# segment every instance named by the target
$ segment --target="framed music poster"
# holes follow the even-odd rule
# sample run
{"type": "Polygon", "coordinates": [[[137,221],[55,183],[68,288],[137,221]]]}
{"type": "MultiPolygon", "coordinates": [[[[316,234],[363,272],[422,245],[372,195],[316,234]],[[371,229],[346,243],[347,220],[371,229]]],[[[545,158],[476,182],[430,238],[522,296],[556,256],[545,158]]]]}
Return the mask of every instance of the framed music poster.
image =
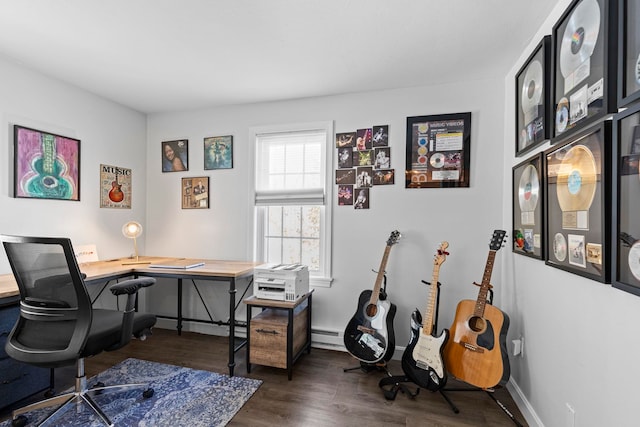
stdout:
{"type": "Polygon", "coordinates": [[[640,152],[640,103],[637,104],[613,117],[613,168],[612,172],[613,180],[613,196],[615,201],[613,205],[612,252],[613,265],[612,272],[612,286],[640,296],[640,214],[640,176],[639,172],[640,152]]]}
{"type": "Polygon", "coordinates": [[[560,139],[576,133],[610,113],[616,113],[617,45],[618,0],[574,0],[553,28],[552,42],[554,63],[553,76],[553,122],[552,143],[557,143],[560,139]]]}
{"type": "Polygon", "coordinates": [[[162,142],[162,172],[171,172],[188,171],[188,140],[176,140],[174,141],[166,141],[162,142]]]}
{"type": "Polygon", "coordinates": [[[233,136],[228,136],[208,137],[204,139],[204,170],[229,169],[233,168],[233,136]]]}
{"type": "Polygon", "coordinates": [[[544,189],[543,160],[543,154],[539,153],[513,167],[512,174],[513,207],[512,214],[513,231],[512,235],[513,241],[512,252],[543,260],[544,254],[544,228],[543,223],[544,189]]]}
{"type": "Polygon", "coordinates": [[[405,188],[436,188],[469,187],[470,166],[471,112],[461,113],[411,117],[407,117],[406,146],[406,165],[405,188]]]}
{"type": "Polygon", "coordinates": [[[551,36],[544,37],[516,75],[516,156],[520,156],[538,146],[550,138],[549,121],[551,85],[551,36]]]}
{"type": "Polygon", "coordinates": [[[100,167],[100,208],[113,208],[130,209],[132,198],[132,170],[127,168],[101,164],[100,167]]]}
{"type": "Polygon", "coordinates": [[[80,201],[80,140],[17,125],[14,125],[14,197],[19,198],[54,199],[80,201]]]}
{"type": "Polygon", "coordinates": [[[209,209],[209,177],[205,176],[200,177],[196,177],[182,178],[182,209],[209,209]]]}
{"type": "Polygon", "coordinates": [[[546,264],[604,283],[609,283],[610,279],[609,253],[610,211],[611,195],[609,189],[610,173],[611,121],[606,121],[591,127],[560,143],[545,152],[546,186],[545,196],[546,214],[546,264]]]}
{"type": "Polygon", "coordinates": [[[618,76],[618,105],[621,107],[629,105],[640,98],[640,29],[637,24],[640,20],[640,0],[620,0],[619,9],[618,47],[619,51],[618,76]]]}

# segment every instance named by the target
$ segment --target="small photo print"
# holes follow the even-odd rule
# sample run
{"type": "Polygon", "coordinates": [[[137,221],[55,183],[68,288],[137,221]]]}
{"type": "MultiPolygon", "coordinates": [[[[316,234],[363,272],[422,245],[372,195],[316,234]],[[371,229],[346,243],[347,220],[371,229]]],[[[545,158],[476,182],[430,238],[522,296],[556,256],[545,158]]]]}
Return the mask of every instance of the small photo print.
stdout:
{"type": "Polygon", "coordinates": [[[373,126],[373,138],[372,136],[373,147],[388,146],[388,125],[373,126]]]}
{"type": "Polygon", "coordinates": [[[385,170],[375,170],[373,177],[373,185],[389,185],[394,184],[395,169],[387,169],[385,170]]]}
{"type": "Polygon", "coordinates": [[[168,141],[162,142],[162,172],[169,172],[188,171],[188,140],[176,140],[174,141],[168,141]]]}
{"type": "Polygon", "coordinates": [[[375,148],[375,156],[374,167],[377,169],[389,169],[391,161],[390,150],[388,146],[383,148],[375,148]]]}
{"type": "Polygon", "coordinates": [[[358,129],[356,133],[356,150],[368,150],[372,148],[372,131],[371,127],[366,129],[358,129]]]}
{"type": "Polygon", "coordinates": [[[361,189],[356,189],[357,196],[353,203],[354,207],[354,209],[369,209],[369,189],[367,188],[359,188],[361,189]]]}
{"type": "Polygon", "coordinates": [[[338,168],[342,169],[347,168],[351,168],[353,165],[353,151],[351,147],[346,147],[344,148],[340,148],[336,151],[338,151],[338,168]]]}
{"type": "Polygon", "coordinates": [[[373,172],[373,168],[369,166],[359,167],[357,169],[356,183],[356,187],[361,188],[367,188],[372,186],[373,172]]]}
{"type": "Polygon", "coordinates": [[[579,266],[585,268],[586,264],[585,245],[584,236],[580,235],[575,235],[569,234],[568,237],[569,264],[579,266]]]}
{"type": "Polygon", "coordinates": [[[373,150],[364,150],[360,151],[353,151],[353,162],[354,166],[371,166],[373,163],[373,150]]]}
{"type": "Polygon", "coordinates": [[[355,184],[356,180],[356,173],[355,169],[337,169],[336,172],[336,184],[340,185],[347,184],[355,184]]]}
{"type": "Polygon", "coordinates": [[[338,206],[349,206],[353,205],[353,185],[338,185],[338,206]]]}
{"type": "Polygon", "coordinates": [[[356,133],[354,132],[349,132],[345,133],[337,133],[336,136],[336,148],[350,147],[354,147],[355,145],[356,137],[356,133]]]}

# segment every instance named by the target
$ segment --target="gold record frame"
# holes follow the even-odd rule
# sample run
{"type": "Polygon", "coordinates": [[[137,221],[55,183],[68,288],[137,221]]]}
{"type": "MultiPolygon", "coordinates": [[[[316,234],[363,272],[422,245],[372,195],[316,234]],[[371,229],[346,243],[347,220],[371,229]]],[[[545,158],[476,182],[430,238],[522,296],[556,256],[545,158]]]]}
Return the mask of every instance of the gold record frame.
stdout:
{"type": "Polygon", "coordinates": [[[543,154],[539,153],[512,167],[512,192],[513,198],[512,221],[513,226],[512,235],[512,252],[542,260],[545,254],[544,215],[544,185],[543,154]]]}
{"type": "Polygon", "coordinates": [[[546,247],[545,264],[604,283],[610,283],[610,248],[611,196],[610,187],[611,169],[610,165],[611,153],[611,121],[604,121],[562,141],[544,153],[546,177],[545,202],[546,247]]]}
{"type": "Polygon", "coordinates": [[[621,107],[627,106],[640,99],[640,28],[637,24],[640,20],[640,0],[620,0],[619,6],[618,49],[618,105],[621,107]]]}

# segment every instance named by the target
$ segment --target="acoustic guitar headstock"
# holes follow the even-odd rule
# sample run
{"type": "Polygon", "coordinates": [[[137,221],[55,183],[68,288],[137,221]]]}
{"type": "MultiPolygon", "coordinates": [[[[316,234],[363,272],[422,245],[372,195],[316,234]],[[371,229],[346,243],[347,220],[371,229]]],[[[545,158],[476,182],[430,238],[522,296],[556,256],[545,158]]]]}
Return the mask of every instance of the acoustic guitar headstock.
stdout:
{"type": "Polygon", "coordinates": [[[506,241],[506,235],[507,237],[506,231],[502,230],[494,230],[491,240],[489,244],[490,249],[496,251],[503,247],[506,241]]]}

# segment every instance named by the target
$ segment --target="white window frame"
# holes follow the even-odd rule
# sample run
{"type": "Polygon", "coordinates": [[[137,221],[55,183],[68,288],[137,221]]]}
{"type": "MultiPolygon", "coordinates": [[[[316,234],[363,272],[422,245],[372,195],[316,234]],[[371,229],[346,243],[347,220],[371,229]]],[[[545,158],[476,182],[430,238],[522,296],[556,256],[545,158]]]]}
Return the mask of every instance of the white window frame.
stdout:
{"type": "MultiPolygon", "coordinates": [[[[249,132],[250,153],[249,206],[254,218],[252,233],[250,233],[250,247],[253,252],[252,256],[254,261],[264,261],[264,219],[263,210],[256,208],[256,140],[258,135],[273,133],[282,133],[302,131],[320,130],[326,133],[325,153],[322,165],[324,187],[323,204],[321,219],[320,254],[322,258],[320,272],[310,274],[310,287],[331,287],[332,279],[332,223],[333,183],[332,178],[334,146],[334,129],[332,120],[331,121],[315,122],[275,125],[250,127],[249,132]]],[[[291,197],[295,197],[295,191],[290,191],[291,197]]],[[[286,204],[296,204],[288,199],[286,204]]]]}

